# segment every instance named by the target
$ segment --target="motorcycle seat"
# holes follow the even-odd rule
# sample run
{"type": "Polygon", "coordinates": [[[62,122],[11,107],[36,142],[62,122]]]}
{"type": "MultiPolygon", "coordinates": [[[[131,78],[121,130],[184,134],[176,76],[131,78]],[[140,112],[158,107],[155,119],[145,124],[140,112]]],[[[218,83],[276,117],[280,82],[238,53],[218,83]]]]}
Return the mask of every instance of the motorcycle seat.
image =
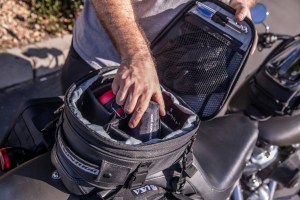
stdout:
{"type": "Polygon", "coordinates": [[[258,129],[259,127],[259,138],[273,145],[284,146],[288,146],[293,144],[300,143],[300,127],[299,123],[300,119],[300,115],[296,115],[292,116],[274,117],[266,121],[259,122],[258,129]]]}
{"type": "Polygon", "coordinates": [[[52,174],[55,170],[51,162],[49,153],[46,153],[27,162],[19,167],[7,173],[0,177],[0,186],[1,190],[0,195],[0,199],[6,199],[29,200],[27,199],[35,200],[42,199],[46,200],[50,199],[69,200],[76,200],[76,197],[69,194],[65,188],[60,180],[55,180],[51,178],[52,174]]]}
{"type": "Polygon", "coordinates": [[[194,163],[198,170],[195,175],[186,180],[191,184],[189,185],[198,186],[193,189],[198,191],[204,199],[209,199],[213,200],[218,199],[225,199],[229,196],[242,173],[246,162],[250,157],[258,136],[257,122],[251,120],[247,117],[241,114],[232,114],[209,121],[205,121],[200,125],[195,143],[193,147],[194,157],[194,163]]]}

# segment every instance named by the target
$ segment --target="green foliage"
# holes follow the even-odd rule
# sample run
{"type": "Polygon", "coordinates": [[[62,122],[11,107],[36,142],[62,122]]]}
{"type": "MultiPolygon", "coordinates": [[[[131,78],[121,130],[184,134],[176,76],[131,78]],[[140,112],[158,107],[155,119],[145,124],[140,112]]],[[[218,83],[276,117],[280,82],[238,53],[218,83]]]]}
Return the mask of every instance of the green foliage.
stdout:
{"type": "Polygon", "coordinates": [[[30,22],[33,27],[42,29],[51,34],[53,34],[65,31],[71,32],[72,30],[75,19],[79,13],[82,9],[83,5],[83,0],[22,0],[31,6],[31,13],[30,22]]]}

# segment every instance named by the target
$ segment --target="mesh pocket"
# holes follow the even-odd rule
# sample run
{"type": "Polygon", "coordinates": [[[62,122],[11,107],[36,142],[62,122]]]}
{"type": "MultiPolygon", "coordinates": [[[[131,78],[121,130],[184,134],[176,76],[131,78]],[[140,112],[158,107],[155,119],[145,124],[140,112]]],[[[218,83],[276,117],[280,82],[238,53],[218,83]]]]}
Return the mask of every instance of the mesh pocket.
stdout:
{"type": "Polygon", "coordinates": [[[161,83],[176,93],[185,101],[190,105],[192,109],[198,113],[201,118],[208,118],[218,111],[223,102],[233,77],[236,73],[242,60],[242,55],[236,51],[239,44],[216,31],[200,21],[198,17],[190,13],[179,23],[170,30],[171,34],[166,35],[162,40],[166,42],[154,50],[154,56],[156,60],[158,73],[161,83]]]}

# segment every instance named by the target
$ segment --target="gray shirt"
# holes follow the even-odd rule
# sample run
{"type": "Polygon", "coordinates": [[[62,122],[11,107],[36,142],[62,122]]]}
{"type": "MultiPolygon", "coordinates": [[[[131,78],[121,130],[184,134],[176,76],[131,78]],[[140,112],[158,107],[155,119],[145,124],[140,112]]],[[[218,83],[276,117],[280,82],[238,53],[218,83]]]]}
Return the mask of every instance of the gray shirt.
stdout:
{"type": "MultiPolygon", "coordinates": [[[[81,57],[95,69],[107,66],[114,66],[119,64],[120,58],[109,37],[100,23],[92,6],[90,0],[86,0],[83,11],[76,21],[73,33],[73,44],[74,48],[81,57]]],[[[150,43],[158,33],[190,0],[133,0],[133,6],[138,22],[143,29],[150,43]]]]}

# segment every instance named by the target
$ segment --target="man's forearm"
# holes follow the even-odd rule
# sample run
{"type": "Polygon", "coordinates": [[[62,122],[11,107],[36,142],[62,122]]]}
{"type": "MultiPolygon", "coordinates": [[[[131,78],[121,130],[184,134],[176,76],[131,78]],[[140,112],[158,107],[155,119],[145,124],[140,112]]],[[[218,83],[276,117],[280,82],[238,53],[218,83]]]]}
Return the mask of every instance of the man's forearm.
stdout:
{"type": "Polygon", "coordinates": [[[132,5],[131,0],[91,0],[96,12],[98,18],[110,36],[116,48],[120,54],[122,59],[132,58],[136,54],[149,54],[149,50],[146,38],[144,38],[143,33],[139,27],[138,23],[136,21],[132,5]]]}

